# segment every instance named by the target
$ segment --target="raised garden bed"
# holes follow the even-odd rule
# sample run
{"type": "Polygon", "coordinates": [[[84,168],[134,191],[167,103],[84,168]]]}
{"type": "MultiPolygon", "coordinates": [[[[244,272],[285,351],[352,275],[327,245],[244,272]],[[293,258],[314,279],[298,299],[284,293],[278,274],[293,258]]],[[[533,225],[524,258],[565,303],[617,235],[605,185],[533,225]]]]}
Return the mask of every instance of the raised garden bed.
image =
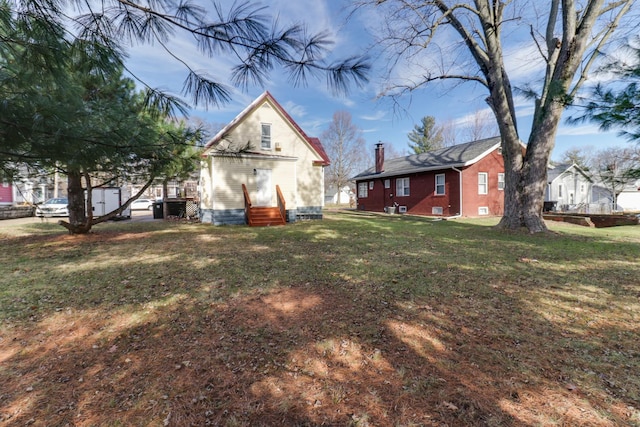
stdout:
{"type": "Polygon", "coordinates": [[[545,213],[543,215],[544,219],[549,220],[572,223],[574,224],[591,227],[600,228],[628,225],[635,225],[639,224],[639,218],[634,215],[608,215],[588,214],[570,213],[572,214],[562,213],[545,213]]]}

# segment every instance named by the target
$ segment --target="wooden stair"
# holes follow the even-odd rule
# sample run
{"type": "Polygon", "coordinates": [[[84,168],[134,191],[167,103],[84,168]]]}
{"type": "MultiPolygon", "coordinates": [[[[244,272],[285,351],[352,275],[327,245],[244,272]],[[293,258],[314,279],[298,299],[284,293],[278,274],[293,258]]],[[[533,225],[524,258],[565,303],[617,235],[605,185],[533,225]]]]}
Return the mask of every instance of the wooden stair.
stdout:
{"type": "Polygon", "coordinates": [[[285,220],[282,218],[280,210],[278,207],[251,207],[250,210],[251,211],[250,215],[249,226],[266,226],[285,225],[285,220]]]}

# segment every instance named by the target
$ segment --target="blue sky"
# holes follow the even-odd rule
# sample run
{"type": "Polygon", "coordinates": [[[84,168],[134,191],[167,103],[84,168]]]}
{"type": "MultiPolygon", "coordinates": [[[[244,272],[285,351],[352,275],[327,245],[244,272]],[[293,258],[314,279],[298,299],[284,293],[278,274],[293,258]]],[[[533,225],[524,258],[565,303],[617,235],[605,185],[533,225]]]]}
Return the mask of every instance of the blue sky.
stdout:
{"type": "MultiPolygon", "coordinates": [[[[336,96],[327,88],[324,80],[310,80],[306,87],[293,87],[281,70],[274,70],[266,87],[250,87],[247,93],[234,88],[232,102],[220,108],[193,108],[192,115],[214,124],[226,124],[266,89],[270,91],[309,136],[320,136],[330,123],[334,112],[341,110],[351,113],[353,121],[360,129],[370,151],[379,140],[394,147],[396,153],[405,154],[408,149],[407,135],[424,115],[434,116],[437,124],[450,121],[463,128],[466,121],[477,112],[488,109],[485,103],[486,89],[474,83],[454,84],[453,82],[434,84],[404,97],[395,105],[388,99],[378,96],[388,79],[384,75],[385,59],[379,56],[372,56],[371,82],[362,88],[354,86],[347,96],[336,96]]],[[[278,20],[283,24],[304,22],[312,32],[329,31],[334,39],[333,57],[346,57],[371,52],[372,40],[364,27],[374,27],[381,18],[371,14],[356,14],[346,21],[345,0],[311,0],[307,1],[271,0],[268,4],[268,12],[278,16],[278,20]]],[[[159,87],[174,93],[179,93],[186,74],[180,64],[170,59],[165,52],[154,46],[132,47],[127,65],[133,72],[151,86],[159,87]]],[[[573,127],[563,123],[559,129],[552,158],[557,161],[567,149],[578,147],[604,148],[609,146],[630,144],[613,132],[601,133],[596,126],[588,123],[573,127]]],[[[514,37],[513,43],[505,46],[506,63],[514,86],[532,80],[541,75],[542,64],[532,59],[537,55],[528,39],[514,37]]],[[[201,55],[189,39],[178,37],[170,45],[196,69],[203,71],[225,82],[231,65],[228,58],[222,57],[213,59],[201,55]]],[[[532,101],[517,97],[516,102],[520,135],[526,143],[533,110],[532,101]]],[[[414,71],[406,68],[393,74],[414,71]]],[[[233,2],[223,1],[227,8],[233,2]]]]}

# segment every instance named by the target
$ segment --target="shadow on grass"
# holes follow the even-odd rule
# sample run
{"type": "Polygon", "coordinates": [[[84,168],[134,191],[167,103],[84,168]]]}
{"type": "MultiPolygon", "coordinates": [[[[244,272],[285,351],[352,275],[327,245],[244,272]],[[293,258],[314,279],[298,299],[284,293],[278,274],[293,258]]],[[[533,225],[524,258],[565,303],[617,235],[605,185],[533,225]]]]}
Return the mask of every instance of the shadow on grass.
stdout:
{"type": "Polygon", "coordinates": [[[417,230],[412,222],[354,221],[337,217],[329,220],[268,229],[169,226],[112,233],[67,243],[81,256],[65,259],[63,249],[29,247],[23,260],[2,254],[2,263],[16,261],[17,269],[2,279],[2,339],[0,346],[2,420],[12,424],[113,425],[114,421],[130,425],[516,425],[624,425],[637,420],[638,381],[627,374],[638,369],[637,331],[632,314],[638,303],[624,298],[615,289],[640,291],[633,275],[639,268],[613,241],[558,236],[552,243],[536,237],[503,235],[473,224],[441,222],[417,230]],[[612,273],[610,254],[621,272],[616,283],[603,281],[612,273]],[[49,274],[40,274],[37,264],[49,261],[49,274]],[[585,256],[578,260],[567,254],[567,248],[585,256]]]}

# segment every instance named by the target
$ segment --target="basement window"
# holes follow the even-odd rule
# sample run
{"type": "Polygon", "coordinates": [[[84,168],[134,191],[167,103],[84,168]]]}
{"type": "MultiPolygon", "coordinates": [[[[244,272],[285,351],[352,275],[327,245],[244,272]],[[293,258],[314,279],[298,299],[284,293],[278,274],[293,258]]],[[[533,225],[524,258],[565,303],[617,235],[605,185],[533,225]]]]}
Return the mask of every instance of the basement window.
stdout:
{"type": "Polygon", "coordinates": [[[479,207],[478,210],[478,214],[482,216],[483,215],[488,215],[489,213],[488,207],[479,207]]]}
{"type": "Polygon", "coordinates": [[[435,215],[443,215],[443,207],[432,207],[432,214],[435,215]]]}

